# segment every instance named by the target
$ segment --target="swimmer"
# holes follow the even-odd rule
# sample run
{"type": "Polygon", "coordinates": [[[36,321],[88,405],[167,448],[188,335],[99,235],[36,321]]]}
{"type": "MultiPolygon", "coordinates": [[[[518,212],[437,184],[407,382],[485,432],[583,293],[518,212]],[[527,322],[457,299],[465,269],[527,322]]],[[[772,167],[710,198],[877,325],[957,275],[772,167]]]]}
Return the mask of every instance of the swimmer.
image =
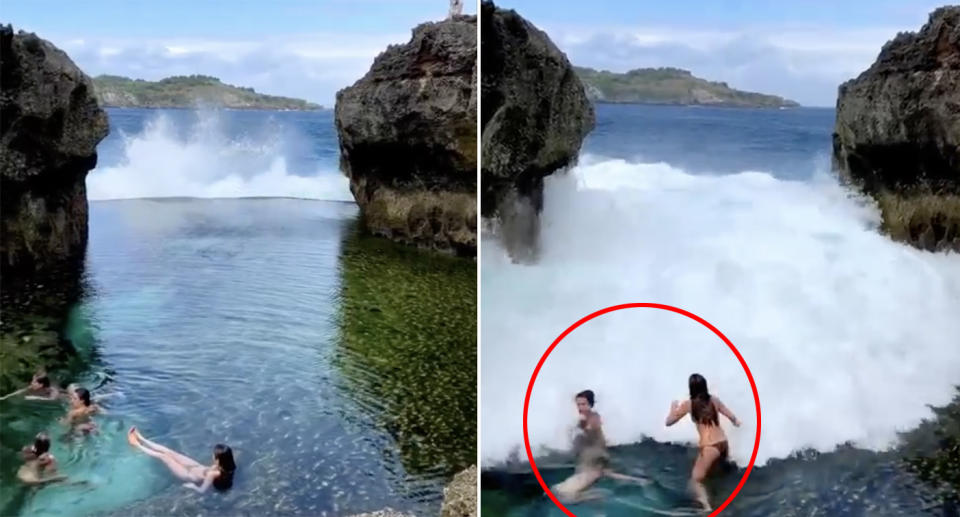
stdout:
{"type": "Polygon", "coordinates": [[[39,485],[66,480],[66,476],[57,475],[57,464],[53,455],[49,452],[50,446],[50,438],[44,433],[39,433],[35,438],[34,445],[23,447],[22,454],[25,463],[19,469],[17,475],[21,482],[31,485],[39,485]]]}
{"type": "Polygon", "coordinates": [[[713,464],[719,459],[726,459],[729,447],[726,435],[720,426],[718,414],[723,414],[738,428],[741,424],[740,420],[716,397],[709,394],[705,377],[695,373],[689,377],[689,385],[690,399],[682,402],[673,401],[665,424],[670,427],[689,412],[699,434],[699,453],[691,474],[691,489],[698,500],[708,512],[711,508],[703,482],[713,464]]]}
{"type": "Polygon", "coordinates": [[[30,384],[27,386],[4,396],[0,398],[2,400],[25,392],[25,399],[32,400],[36,400],[55,401],[60,399],[62,394],[56,387],[52,386],[48,375],[44,371],[40,370],[33,375],[30,384]]]}
{"type": "Polygon", "coordinates": [[[609,469],[609,458],[600,415],[594,410],[595,396],[593,390],[584,390],[574,397],[579,418],[574,439],[574,450],[577,455],[577,464],[574,475],[551,488],[557,495],[568,502],[580,502],[595,498],[587,489],[603,476],[622,481],[636,482],[645,485],[648,480],[617,473],[609,469]]]}
{"type": "Polygon", "coordinates": [[[236,466],[230,447],[220,444],[215,445],[212,458],[213,464],[208,467],[188,457],[145,438],[134,426],[128,432],[128,441],[134,446],[151,456],[160,459],[176,477],[185,482],[182,486],[203,494],[211,486],[219,490],[226,490],[231,487],[236,466]]]}
{"type": "Polygon", "coordinates": [[[92,418],[93,415],[106,413],[98,404],[92,401],[90,393],[86,388],[74,388],[69,390],[71,406],[67,414],[62,421],[73,429],[88,435],[96,429],[96,425],[92,418]]]}

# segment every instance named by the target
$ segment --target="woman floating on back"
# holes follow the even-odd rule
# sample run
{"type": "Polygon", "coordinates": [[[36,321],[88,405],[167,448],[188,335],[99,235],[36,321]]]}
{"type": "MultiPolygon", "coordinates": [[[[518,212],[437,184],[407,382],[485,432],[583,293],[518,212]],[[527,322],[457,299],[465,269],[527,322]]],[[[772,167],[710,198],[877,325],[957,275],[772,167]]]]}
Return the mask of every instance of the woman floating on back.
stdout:
{"type": "Polygon", "coordinates": [[[720,426],[718,414],[723,414],[738,428],[741,423],[731,411],[716,397],[709,394],[706,379],[697,373],[690,375],[689,382],[690,399],[682,402],[673,401],[665,424],[670,427],[689,412],[700,436],[699,445],[700,450],[691,475],[691,486],[697,499],[707,510],[711,509],[703,482],[712,465],[719,459],[727,457],[729,447],[725,433],[720,426]]]}
{"type": "Polygon", "coordinates": [[[143,452],[162,461],[175,476],[184,482],[183,486],[201,493],[205,492],[212,486],[219,490],[229,489],[232,485],[233,477],[236,467],[230,447],[220,444],[215,445],[212,459],[214,463],[210,466],[205,466],[193,459],[147,439],[133,426],[128,433],[128,441],[143,452]]]}

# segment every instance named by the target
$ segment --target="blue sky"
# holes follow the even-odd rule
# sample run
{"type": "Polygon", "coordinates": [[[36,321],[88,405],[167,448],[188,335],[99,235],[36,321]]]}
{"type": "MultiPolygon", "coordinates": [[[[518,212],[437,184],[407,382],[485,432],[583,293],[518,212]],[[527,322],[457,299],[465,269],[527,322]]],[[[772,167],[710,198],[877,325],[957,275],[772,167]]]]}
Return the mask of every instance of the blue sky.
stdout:
{"type": "MultiPolygon", "coordinates": [[[[169,75],[203,73],[267,93],[299,97],[330,105],[337,90],[361,77],[375,57],[388,44],[406,41],[414,24],[445,17],[447,0],[372,0],[234,1],[172,0],[149,2],[117,0],[66,1],[2,0],[0,21],[34,32],[60,46],[90,75],[109,73],[155,80],[169,75]]],[[[730,83],[733,87],[782,95],[809,105],[834,105],[837,85],[868,67],[885,41],[901,30],[917,30],[940,2],[891,0],[777,1],[741,0],[589,0],[502,0],[498,5],[513,8],[549,33],[575,64],[618,71],[647,66],[675,66],[689,69],[701,77],[730,83]]],[[[465,0],[465,11],[475,14],[477,6],[465,0]]]]}
{"type": "Polygon", "coordinates": [[[806,105],[834,106],[839,83],[856,76],[874,61],[882,45],[899,31],[917,31],[925,22],[930,11],[946,2],[898,0],[793,0],[709,0],[591,0],[587,2],[536,0],[501,0],[499,6],[514,9],[545,31],[575,64],[620,72],[639,67],[674,66],[689,69],[700,77],[727,82],[733,87],[785,96],[806,105]]]}
{"type": "MultiPolygon", "coordinates": [[[[229,83],[253,87],[261,92],[304,98],[327,105],[332,105],[336,91],[363,76],[375,56],[389,44],[408,41],[411,29],[419,23],[446,17],[447,0],[354,0],[250,1],[169,0],[146,2],[130,0],[49,1],[41,0],[1,0],[0,22],[13,24],[14,28],[34,32],[63,49],[89,76],[107,73],[154,80],[178,74],[204,74],[217,76],[229,83]]],[[[476,14],[476,5],[465,1],[464,13],[476,14]]]]}

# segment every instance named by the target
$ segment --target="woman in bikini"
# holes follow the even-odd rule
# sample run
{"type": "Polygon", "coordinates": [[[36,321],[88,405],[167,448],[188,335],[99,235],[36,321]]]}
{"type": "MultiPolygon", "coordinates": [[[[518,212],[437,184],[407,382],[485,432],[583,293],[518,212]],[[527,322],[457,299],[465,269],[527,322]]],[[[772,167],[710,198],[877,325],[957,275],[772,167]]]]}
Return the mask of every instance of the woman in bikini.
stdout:
{"type": "Polygon", "coordinates": [[[574,452],[577,456],[577,465],[574,474],[563,482],[554,485],[553,490],[559,497],[568,502],[579,502],[596,498],[586,490],[603,476],[618,480],[645,484],[647,480],[614,472],[609,468],[610,460],[600,416],[594,409],[595,397],[593,390],[584,390],[574,397],[579,418],[573,443],[574,452]]]}
{"type": "Polygon", "coordinates": [[[79,431],[87,435],[96,429],[96,425],[92,418],[93,415],[104,413],[103,409],[97,404],[92,401],[90,392],[84,388],[77,388],[69,390],[69,394],[71,406],[67,414],[63,419],[63,422],[70,426],[73,430],[79,431]]]}
{"type": "Polygon", "coordinates": [[[150,456],[160,459],[176,477],[183,481],[183,486],[201,493],[207,491],[211,485],[218,490],[225,490],[231,487],[234,474],[236,467],[230,447],[220,444],[215,445],[213,452],[213,465],[205,466],[189,457],[147,439],[133,426],[128,433],[128,442],[150,456]]]}
{"type": "Polygon", "coordinates": [[[40,370],[34,374],[29,385],[23,388],[8,394],[0,398],[2,400],[24,393],[26,394],[24,398],[28,400],[59,401],[62,394],[56,387],[52,385],[49,377],[44,371],[40,370]]]}
{"type": "Polygon", "coordinates": [[[49,451],[51,443],[49,437],[44,433],[39,433],[35,438],[33,445],[24,447],[21,453],[25,463],[19,468],[17,475],[21,482],[31,485],[39,485],[66,480],[66,476],[57,475],[57,463],[54,457],[49,451]]]}
{"type": "Polygon", "coordinates": [[[741,423],[731,411],[716,397],[709,394],[706,379],[697,373],[690,375],[689,382],[690,399],[682,402],[673,401],[665,424],[670,427],[689,412],[699,434],[699,452],[691,476],[691,487],[696,497],[706,510],[711,509],[703,482],[712,465],[719,459],[728,457],[728,443],[726,435],[720,426],[718,414],[723,414],[738,428],[741,423]]]}

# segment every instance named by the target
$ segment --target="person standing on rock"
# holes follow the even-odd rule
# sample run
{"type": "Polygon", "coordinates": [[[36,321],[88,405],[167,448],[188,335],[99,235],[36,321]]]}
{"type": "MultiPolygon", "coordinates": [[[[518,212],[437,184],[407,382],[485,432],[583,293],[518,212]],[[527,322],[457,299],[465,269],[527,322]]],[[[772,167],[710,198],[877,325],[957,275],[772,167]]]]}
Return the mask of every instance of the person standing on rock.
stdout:
{"type": "Polygon", "coordinates": [[[688,379],[690,399],[682,402],[673,401],[666,420],[666,426],[671,426],[689,413],[696,426],[700,438],[699,443],[700,450],[691,474],[691,489],[698,500],[708,512],[711,508],[703,481],[715,462],[726,459],[729,448],[727,437],[719,423],[719,414],[725,415],[737,428],[741,425],[739,419],[717,398],[709,393],[706,378],[694,372],[688,379]]]}
{"type": "Polygon", "coordinates": [[[449,13],[448,18],[452,18],[458,16],[462,14],[462,9],[463,7],[462,0],[450,0],[449,5],[449,13]]]}

